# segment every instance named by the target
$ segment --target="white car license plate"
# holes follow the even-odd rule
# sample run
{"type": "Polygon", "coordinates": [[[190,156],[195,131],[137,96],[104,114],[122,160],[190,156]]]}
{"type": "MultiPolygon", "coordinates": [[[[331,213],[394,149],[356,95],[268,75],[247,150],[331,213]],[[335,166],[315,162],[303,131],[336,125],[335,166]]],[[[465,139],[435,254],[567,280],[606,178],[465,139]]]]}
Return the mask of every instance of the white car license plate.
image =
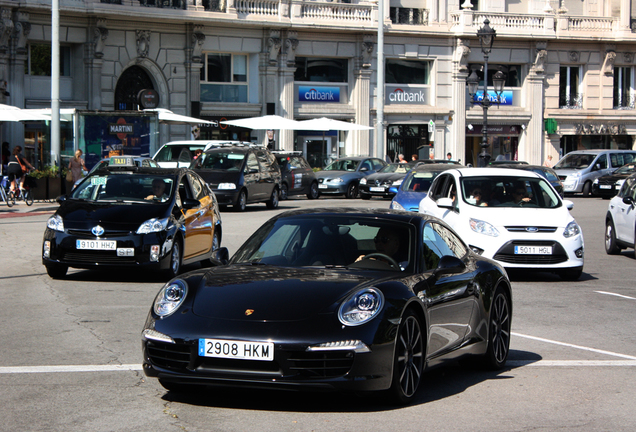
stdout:
{"type": "Polygon", "coordinates": [[[521,254],[542,255],[552,255],[552,246],[515,246],[514,251],[515,254],[521,254]]]}
{"type": "Polygon", "coordinates": [[[76,249],[91,250],[116,250],[116,241],[100,240],[76,240],[76,249]]]}
{"type": "Polygon", "coordinates": [[[613,187],[610,185],[600,185],[599,188],[602,189],[610,189],[613,187]]]}
{"type": "Polygon", "coordinates": [[[385,190],[385,188],[383,187],[371,187],[368,189],[372,192],[384,192],[385,190]]]}
{"type": "Polygon", "coordinates": [[[328,187],[327,185],[323,184],[319,184],[318,187],[320,189],[327,189],[328,187]]]}
{"type": "Polygon", "coordinates": [[[269,361],[273,361],[274,357],[274,344],[269,342],[256,342],[229,340],[207,339],[199,339],[199,356],[208,357],[269,361]]]}

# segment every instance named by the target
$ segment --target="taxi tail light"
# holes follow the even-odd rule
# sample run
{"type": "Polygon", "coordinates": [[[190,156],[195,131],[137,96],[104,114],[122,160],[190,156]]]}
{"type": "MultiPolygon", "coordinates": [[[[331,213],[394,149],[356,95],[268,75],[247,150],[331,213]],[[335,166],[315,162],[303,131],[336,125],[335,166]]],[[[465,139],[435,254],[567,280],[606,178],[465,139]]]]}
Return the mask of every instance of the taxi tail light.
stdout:
{"type": "Polygon", "coordinates": [[[159,257],[160,247],[159,245],[152,245],[150,249],[150,260],[154,262],[155,262],[159,261],[159,257]]]}

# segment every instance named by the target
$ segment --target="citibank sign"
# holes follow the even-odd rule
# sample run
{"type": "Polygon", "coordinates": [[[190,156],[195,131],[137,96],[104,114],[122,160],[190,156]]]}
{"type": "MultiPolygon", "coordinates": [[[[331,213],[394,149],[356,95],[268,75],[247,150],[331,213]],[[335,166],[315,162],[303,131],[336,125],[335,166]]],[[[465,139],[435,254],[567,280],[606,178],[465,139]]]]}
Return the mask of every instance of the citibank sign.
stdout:
{"type": "Polygon", "coordinates": [[[299,86],[298,95],[299,102],[309,102],[332,103],[340,103],[340,87],[305,86],[299,86]]]}
{"type": "Polygon", "coordinates": [[[394,87],[390,86],[386,86],[386,91],[385,104],[423,104],[428,105],[429,95],[429,88],[410,88],[406,86],[394,87]]]}

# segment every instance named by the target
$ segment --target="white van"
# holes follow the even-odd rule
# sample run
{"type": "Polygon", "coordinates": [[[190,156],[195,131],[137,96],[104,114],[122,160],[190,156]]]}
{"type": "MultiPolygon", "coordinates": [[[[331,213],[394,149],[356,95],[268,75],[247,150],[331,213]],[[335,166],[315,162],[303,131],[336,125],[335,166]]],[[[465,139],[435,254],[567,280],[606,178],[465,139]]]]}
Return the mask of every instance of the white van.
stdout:
{"type": "Polygon", "coordinates": [[[618,168],[625,164],[636,160],[636,150],[581,150],[571,152],[565,155],[553,168],[556,171],[564,186],[564,193],[568,194],[577,193],[581,193],[585,196],[589,195],[591,191],[593,181],[599,177],[611,173],[618,168]]]}
{"type": "Polygon", "coordinates": [[[163,168],[176,168],[189,167],[193,159],[196,150],[200,150],[204,151],[207,146],[218,145],[226,143],[236,143],[239,141],[221,140],[189,140],[185,141],[175,141],[164,144],[155,154],[152,158],[163,168]]]}

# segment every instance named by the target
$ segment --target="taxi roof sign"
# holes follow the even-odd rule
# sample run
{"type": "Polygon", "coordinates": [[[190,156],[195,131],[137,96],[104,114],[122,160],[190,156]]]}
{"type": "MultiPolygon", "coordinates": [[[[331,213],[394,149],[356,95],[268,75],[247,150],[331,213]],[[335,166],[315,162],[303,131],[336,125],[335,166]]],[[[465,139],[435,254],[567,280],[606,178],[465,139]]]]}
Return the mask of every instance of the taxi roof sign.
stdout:
{"type": "Polygon", "coordinates": [[[136,165],[133,157],[131,156],[114,156],[110,158],[108,166],[111,167],[136,167],[136,165]]]}

